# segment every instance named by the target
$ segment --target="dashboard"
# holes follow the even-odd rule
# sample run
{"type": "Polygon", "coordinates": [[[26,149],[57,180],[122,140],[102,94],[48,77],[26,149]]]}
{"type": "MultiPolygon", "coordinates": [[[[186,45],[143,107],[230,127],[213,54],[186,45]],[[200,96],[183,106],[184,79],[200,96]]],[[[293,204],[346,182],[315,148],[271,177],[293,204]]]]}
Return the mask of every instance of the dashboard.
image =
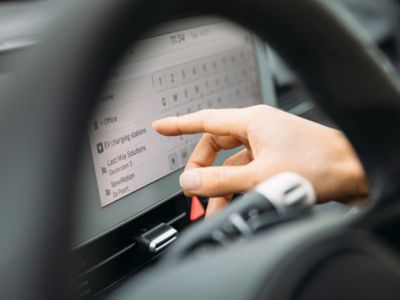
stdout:
{"type": "MultiPolygon", "coordinates": [[[[85,130],[87,138],[82,148],[80,166],[77,173],[75,197],[78,203],[76,214],[73,247],[74,282],[78,299],[101,297],[129,276],[133,276],[159,259],[164,249],[171,243],[192,223],[198,221],[190,218],[192,201],[184,197],[178,183],[178,179],[187,160],[199,140],[200,135],[189,135],[177,137],[162,137],[152,129],[152,122],[163,117],[183,115],[205,109],[237,108],[260,104],[268,104],[319,122],[331,125],[329,121],[310,101],[310,97],[292,73],[279,60],[272,50],[251,33],[230,21],[212,16],[190,16],[168,21],[144,36],[134,48],[128,49],[99,97],[99,104],[85,130]]],[[[39,24],[20,29],[18,34],[0,27],[0,85],[11,71],[7,69],[7,62],[34,46],[40,39],[41,26],[45,26],[52,13],[32,6],[32,10],[38,10],[42,17],[31,17],[31,22],[39,24]]],[[[398,59],[394,39],[386,30],[373,37],[394,62],[398,59]]],[[[216,162],[220,165],[233,151],[221,152],[216,162]]],[[[207,199],[200,199],[201,205],[207,206],[207,199]]],[[[21,5],[14,11],[25,10],[21,5]]],[[[22,16],[26,19],[33,14],[22,16]]]]}

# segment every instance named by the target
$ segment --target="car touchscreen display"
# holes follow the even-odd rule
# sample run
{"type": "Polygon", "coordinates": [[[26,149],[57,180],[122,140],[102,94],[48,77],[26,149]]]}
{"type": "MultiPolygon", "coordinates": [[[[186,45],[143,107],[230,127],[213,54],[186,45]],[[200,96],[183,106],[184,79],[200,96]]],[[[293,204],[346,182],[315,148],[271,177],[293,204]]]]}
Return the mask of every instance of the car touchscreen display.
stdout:
{"type": "Polygon", "coordinates": [[[177,116],[209,108],[243,107],[261,103],[260,89],[252,38],[250,34],[229,22],[224,21],[154,36],[142,40],[133,50],[128,52],[126,57],[113,74],[113,78],[102,95],[99,106],[89,125],[89,138],[100,203],[103,208],[184,166],[199,139],[199,135],[191,135],[176,137],[164,137],[156,133],[151,126],[154,120],[169,116],[177,116]]]}

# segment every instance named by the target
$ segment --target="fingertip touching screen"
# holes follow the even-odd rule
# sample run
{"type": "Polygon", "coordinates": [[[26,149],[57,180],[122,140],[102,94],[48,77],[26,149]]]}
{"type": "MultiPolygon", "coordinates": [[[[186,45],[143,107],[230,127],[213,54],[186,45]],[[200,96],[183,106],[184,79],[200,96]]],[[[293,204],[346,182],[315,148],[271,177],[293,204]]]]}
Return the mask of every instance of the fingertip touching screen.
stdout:
{"type": "Polygon", "coordinates": [[[100,99],[98,107],[89,123],[88,136],[88,148],[84,152],[78,192],[81,206],[79,212],[77,245],[96,237],[173,195],[180,191],[178,183],[178,176],[200,138],[199,134],[170,137],[161,136],[152,129],[152,121],[169,116],[179,116],[209,108],[223,108],[244,107],[273,101],[272,83],[269,73],[261,70],[266,61],[265,47],[249,32],[226,20],[212,17],[192,17],[167,23],[135,44],[134,48],[128,50],[125,57],[115,70],[100,99]]]}

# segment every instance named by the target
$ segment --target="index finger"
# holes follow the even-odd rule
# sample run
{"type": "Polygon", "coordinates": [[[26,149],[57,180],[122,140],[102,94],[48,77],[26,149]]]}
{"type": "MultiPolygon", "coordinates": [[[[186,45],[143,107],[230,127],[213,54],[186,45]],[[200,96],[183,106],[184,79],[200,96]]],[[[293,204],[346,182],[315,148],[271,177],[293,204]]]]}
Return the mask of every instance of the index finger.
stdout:
{"type": "Polygon", "coordinates": [[[210,133],[216,135],[232,135],[241,137],[245,137],[244,115],[245,109],[208,109],[185,115],[178,117],[170,117],[153,122],[153,128],[162,135],[172,136],[185,134],[204,133],[210,133]]]}

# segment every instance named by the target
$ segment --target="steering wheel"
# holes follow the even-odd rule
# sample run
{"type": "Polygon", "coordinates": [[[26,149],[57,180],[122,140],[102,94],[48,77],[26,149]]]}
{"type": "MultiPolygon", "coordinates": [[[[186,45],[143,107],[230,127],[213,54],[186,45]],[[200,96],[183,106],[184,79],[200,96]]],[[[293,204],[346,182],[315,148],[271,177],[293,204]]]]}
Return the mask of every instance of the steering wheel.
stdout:
{"type": "MultiPolygon", "coordinates": [[[[373,192],[370,210],[351,222],[314,221],[311,227],[309,221],[295,239],[289,228],[282,228],[280,235],[274,234],[226,253],[225,260],[220,253],[218,259],[202,260],[203,267],[189,263],[177,269],[175,279],[179,281],[197,268],[196,278],[204,278],[211,263],[215,264],[211,278],[244,269],[250,273],[236,273],[240,279],[229,283],[237,288],[227,288],[228,280],[234,280],[233,274],[221,279],[222,288],[206,280],[199,284],[211,284],[195,289],[192,299],[223,297],[233,299],[255,299],[260,296],[287,299],[293,296],[314,298],[316,282],[322,284],[328,290],[326,282],[342,281],[331,275],[341,273],[343,278],[354,284],[346,287],[351,291],[364,281],[365,299],[370,299],[372,286],[379,292],[384,287],[387,298],[399,296],[399,265],[386,247],[367,233],[372,232],[373,225],[388,219],[388,206],[393,218],[400,214],[397,204],[400,193],[398,179],[400,172],[400,93],[399,86],[390,66],[372,44],[365,43],[351,29],[346,19],[339,16],[331,4],[321,0],[274,1],[240,0],[167,0],[88,0],[70,2],[30,59],[19,66],[15,80],[1,96],[0,123],[1,148],[0,193],[1,197],[0,222],[1,253],[0,260],[0,299],[67,299],[66,274],[75,203],[71,196],[80,145],[84,137],[86,123],[94,107],[100,91],[124,50],[146,30],[172,14],[195,12],[217,14],[230,18],[247,27],[269,42],[297,73],[318,103],[345,133],[352,143],[366,170],[373,192]],[[309,271],[337,252],[344,253],[344,249],[353,250],[330,267],[336,268],[334,273],[321,269],[322,274],[313,281],[309,271]],[[293,248],[292,239],[303,242],[302,252],[293,248]],[[244,252],[254,259],[244,259],[248,267],[236,259],[244,252]],[[380,273],[380,279],[371,284],[375,271],[380,273]],[[303,282],[308,287],[298,291],[298,282],[303,282]],[[217,271],[223,261],[226,272],[217,271]],[[292,254],[284,259],[281,253],[292,254]],[[273,241],[266,246],[266,240],[273,241]]],[[[178,292],[164,276],[154,281],[158,284],[156,290],[144,287],[138,296],[171,298],[184,295],[190,284],[178,292]]]]}

